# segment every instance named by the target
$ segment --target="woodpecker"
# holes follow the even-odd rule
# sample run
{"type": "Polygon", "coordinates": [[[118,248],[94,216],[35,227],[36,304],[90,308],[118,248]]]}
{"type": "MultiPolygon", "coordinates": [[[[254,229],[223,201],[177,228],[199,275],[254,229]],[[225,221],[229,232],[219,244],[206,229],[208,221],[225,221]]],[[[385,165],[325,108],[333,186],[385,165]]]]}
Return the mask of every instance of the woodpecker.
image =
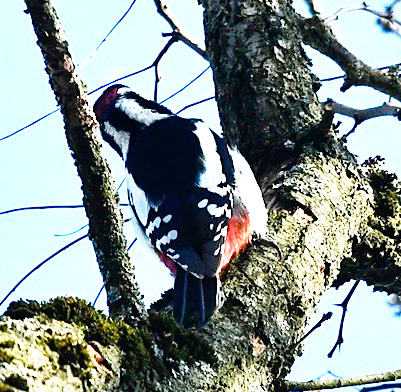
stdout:
{"type": "Polygon", "coordinates": [[[232,258],[249,244],[253,234],[263,235],[266,227],[267,214],[260,189],[248,164],[236,148],[229,147],[224,138],[207,127],[202,120],[179,117],[165,107],[142,97],[124,85],[117,84],[107,88],[95,103],[94,109],[103,137],[125,162],[128,199],[132,210],[134,225],[137,229],[138,240],[146,242],[175,277],[173,314],[177,322],[187,328],[204,325],[221,306],[224,298],[219,277],[232,258]]]}

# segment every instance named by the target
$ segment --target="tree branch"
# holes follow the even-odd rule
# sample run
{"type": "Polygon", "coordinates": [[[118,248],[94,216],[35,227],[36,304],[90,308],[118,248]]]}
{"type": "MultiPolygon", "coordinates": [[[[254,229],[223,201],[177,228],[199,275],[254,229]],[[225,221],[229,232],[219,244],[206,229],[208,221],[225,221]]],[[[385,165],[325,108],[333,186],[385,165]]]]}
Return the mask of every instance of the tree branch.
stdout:
{"type": "Polygon", "coordinates": [[[336,102],[329,98],[324,104],[327,109],[339,114],[353,118],[355,121],[353,128],[347,133],[344,136],[345,139],[354,132],[358,125],[367,120],[383,116],[392,116],[397,117],[400,122],[401,120],[401,106],[397,106],[391,105],[386,102],[381,106],[365,109],[358,109],[347,106],[336,102]]]}
{"type": "Polygon", "coordinates": [[[100,145],[95,136],[98,131],[98,126],[91,108],[88,103],[85,88],[78,76],[72,59],[68,49],[68,44],[54,8],[49,0],[26,0],[27,10],[31,17],[33,26],[43,55],[50,83],[63,114],[67,140],[73,155],[81,181],[84,195],[83,202],[90,223],[89,234],[92,241],[108,295],[108,304],[111,314],[115,316],[130,315],[137,318],[144,317],[145,312],[137,286],[134,279],[133,267],[130,263],[126,247],[126,241],[122,231],[122,218],[118,203],[118,196],[112,183],[110,171],[107,164],[101,156],[100,145]]]}
{"type": "Polygon", "coordinates": [[[326,25],[323,20],[316,16],[309,19],[298,17],[298,25],[302,35],[304,43],[310,46],[331,59],[339,65],[346,74],[344,83],[340,90],[344,92],[353,86],[366,86],[371,87],[383,93],[391,96],[401,101],[401,84],[397,74],[390,73],[385,74],[365,64],[340,44],[332,32],[329,26],[326,25]]]}
{"type": "Polygon", "coordinates": [[[378,17],[378,23],[382,26],[385,31],[390,31],[395,33],[401,36],[401,21],[394,18],[392,7],[387,7],[386,12],[379,11],[372,8],[364,2],[359,5],[347,7],[342,8],[332,15],[324,19],[326,23],[338,19],[340,15],[351,12],[359,11],[363,11],[368,12],[378,17]]]}
{"type": "Polygon", "coordinates": [[[299,382],[287,381],[282,384],[282,389],[288,391],[305,391],[325,389],[331,389],[350,386],[362,385],[388,381],[393,381],[401,378],[401,369],[397,370],[373,375],[369,375],[360,377],[355,377],[342,379],[326,380],[313,381],[305,382],[299,382]]]}
{"type": "Polygon", "coordinates": [[[341,304],[337,304],[342,308],[342,314],[339,331],[337,340],[336,341],[333,347],[329,353],[328,352],[328,356],[330,359],[333,355],[337,347],[340,349],[341,344],[344,342],[343,335],[343,329],[345,320],[345,316],[347,311],[348,304],[360,281],[359,280],[354,283],[354,284],[348,294],[344,300],[341,304]]]}
{"type": "Polygon", "coordinates": [[[207,61],[208,61],[208,57],[205,50],[201,49],[198,45],[189,39],[182,31],[178,26],[171,15],[168,11],[168,7],[163,0],[154,0],[158,13],[166,20],[172,29],[178,40],[182,41],[184,43],[192,49],[207,61]]]}

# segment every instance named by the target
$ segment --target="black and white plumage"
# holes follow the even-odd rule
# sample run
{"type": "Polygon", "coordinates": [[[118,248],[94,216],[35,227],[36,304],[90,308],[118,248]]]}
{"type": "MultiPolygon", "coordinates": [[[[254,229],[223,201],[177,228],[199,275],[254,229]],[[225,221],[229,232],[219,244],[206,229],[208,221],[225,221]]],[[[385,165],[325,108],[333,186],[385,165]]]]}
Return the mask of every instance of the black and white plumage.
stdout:
{"type": "Polygon", "coordinates": [[[181,118],[159,104],[145,99],[123,85],[115,85],[106,89],[94,105],[94,110],[100,125],[103,138],[110,144],[125,161],[128,196],[135,220],[140,230],[139,240],[150,241],[152,248],[175,275],[175,291],[174,316],[179,323],[187,327],[205,324],[210,317],[222,304],[222,295],[219,278],[220,271],[230,261],[231,257],[246,245],[255,231],[263,232],[265,228],[266,212],[259,188],[247,163],[238,151],[229,148],[224,139],[208,128],[201,120],[181,118]]]}

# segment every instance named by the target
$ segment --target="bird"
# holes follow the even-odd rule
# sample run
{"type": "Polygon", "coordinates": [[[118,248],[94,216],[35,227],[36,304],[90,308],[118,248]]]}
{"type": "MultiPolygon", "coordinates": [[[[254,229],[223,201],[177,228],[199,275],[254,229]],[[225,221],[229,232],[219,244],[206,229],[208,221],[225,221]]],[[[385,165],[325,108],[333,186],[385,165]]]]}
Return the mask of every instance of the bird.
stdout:
{"type": "Polygon", "coordinates": [[[107,88],[95,102],[94,111],[99,124],[102,137],[118,153],[125,163],[125,177],[127,182],[128,198],[138,239],[147,245],[169,269],[175,277],[173,315],[178,324],[188,328],[204,326],[221,307],[225,300],[219,277],[227,268],[231,260],[251,242],[253,235],[263,236],[266,230],[267,212],[260,189],[248,163],[235,146],[230,146],[222,135],[213,131],[200,119],[180,117],[162,105],[142,97],[125,85],[116,84],[107,88]]]}

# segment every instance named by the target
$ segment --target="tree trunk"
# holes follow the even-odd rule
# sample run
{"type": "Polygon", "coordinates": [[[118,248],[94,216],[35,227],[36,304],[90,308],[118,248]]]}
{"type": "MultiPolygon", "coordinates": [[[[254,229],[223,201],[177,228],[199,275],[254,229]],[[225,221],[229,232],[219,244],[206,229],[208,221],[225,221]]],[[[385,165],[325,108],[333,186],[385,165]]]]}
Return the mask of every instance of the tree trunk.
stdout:
{"type": "Polygon", "coordinates": [[[265,391],[278,389],[300,350],[299,343],[308,319],[315,309],[323,292],[334,284],[355,278],[362,278],[381,289],[400,294],[399,272],[401,259],[399,225],[401,214],[399,189],[392,178],[373,165],[363,170],[330,129],[332,114],[323,109],[316,97],[317,81],[308,68],[308,60],[303,51],[291,2],[284,0],[204,0],[207,51],[213,68],[216,92],[223,127],[231,143],[237,144],[252,166],[271,210],[268,224],[269,240],[255,241],[248,251],[233,262],[224,280],[224,289],[227,299],[221,311],[201,330],[183,331],[167,314],[154,312],[134,326],[105,318],[79,300],[62,299],[43,305],[19,302],[13,305],[0,323],[0,359],[4,364],[0,369],[0,389],[15,387],[25,390],[50,390],[50,379],[73,390],[170,391],[265,391]],[[41,349],[44,353],[39,362],[32,359],[41,349]]]}

